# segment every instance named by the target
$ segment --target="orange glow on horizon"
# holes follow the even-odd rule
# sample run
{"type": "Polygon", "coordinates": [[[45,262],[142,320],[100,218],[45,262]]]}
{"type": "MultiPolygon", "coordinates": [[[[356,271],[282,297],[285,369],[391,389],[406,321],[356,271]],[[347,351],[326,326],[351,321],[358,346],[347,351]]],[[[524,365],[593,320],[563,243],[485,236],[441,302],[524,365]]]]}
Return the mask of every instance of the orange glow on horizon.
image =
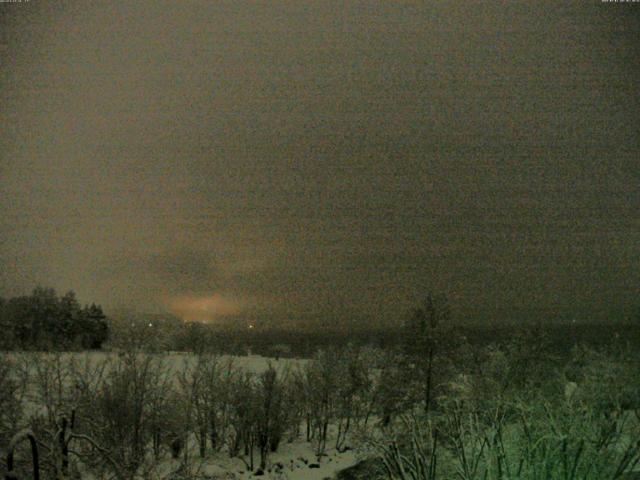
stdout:
{"type": "Polygon", "coordinates": [[[175,315],[179,316],[184,322],[213,322],[223,317],[238,314],[241,310],[241,305],[237,302],[231,299],[224,297],[217,293],[207,296],[199,296],[187,295],[175,297],[167,301],[169,310],[175,315]]]}

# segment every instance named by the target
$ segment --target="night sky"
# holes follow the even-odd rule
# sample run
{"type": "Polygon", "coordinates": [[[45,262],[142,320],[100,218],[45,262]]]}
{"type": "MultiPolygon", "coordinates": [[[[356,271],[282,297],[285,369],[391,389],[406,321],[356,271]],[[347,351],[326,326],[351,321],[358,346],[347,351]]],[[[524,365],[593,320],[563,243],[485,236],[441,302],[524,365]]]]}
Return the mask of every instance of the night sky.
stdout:
{"type": "Polygon", "coordinates": [[[227,317],[299,321],[307,317],[343,322],[355,319],[397,320],[429,291],[447,293],[457,317],[473,319],[620,319],[634,314],[640,304],[640,3],[564,2],[345,2],[135,1],[80,2],[33,0],[26,3],[0,3],[0,297],[28,294],[36,285],[75,290],[81,301],[151,312],[170,311],[188,320],[218,321],[227,317]]]}

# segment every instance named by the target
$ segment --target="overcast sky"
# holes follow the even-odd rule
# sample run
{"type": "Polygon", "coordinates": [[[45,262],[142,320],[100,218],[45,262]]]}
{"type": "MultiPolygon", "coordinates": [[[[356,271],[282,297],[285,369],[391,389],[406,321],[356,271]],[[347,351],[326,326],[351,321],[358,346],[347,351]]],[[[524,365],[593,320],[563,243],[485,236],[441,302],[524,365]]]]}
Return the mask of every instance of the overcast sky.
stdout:
{"type": "Polygon", "coordinates": [[[76,291],[81,301],[101,303],[106,309],[129,305],[145,311],[172,311],[190,320],[215,320],[228,315],[289,319],[317,316],[335,319],[370,317],[392,322],[429,290],[447,293],[459,317],[480,318],[620,318],[640,306],[640,51],[640,4],[610,4],[598,2],[336,2],[144,1],[80,2],[32,0],[27,3],[0,3],[0,297],[26,294],[37,284],[76,291]]]}

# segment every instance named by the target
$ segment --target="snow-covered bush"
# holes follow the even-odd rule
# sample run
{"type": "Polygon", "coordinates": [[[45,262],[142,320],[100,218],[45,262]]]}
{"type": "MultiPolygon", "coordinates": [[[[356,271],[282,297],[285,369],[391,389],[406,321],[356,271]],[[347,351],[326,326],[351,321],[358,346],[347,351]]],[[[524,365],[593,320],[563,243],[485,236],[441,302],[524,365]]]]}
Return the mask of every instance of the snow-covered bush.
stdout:
{"type": "MultiPolygon", "coordinates": [[[[581,377],[584,381],[567,402],[563,390],[566,378],[560,369],[543,380],[538,376],[535,382],[520,381],[521,374],[509,366],[509,354],[491,349],[480,366],[481,376],[459,375],[449,386],[447,394],[438,400],[442,408],[431,418],[438,431],[442,447],[450,454],[456,477],[466,480],[514,478],[529,480],[553,478],[576,479],[613,479],[630,470],[640,461],[639,424],[620,410],[625,390],[622,386],[624,371],[628,375],[630,371],[622,362],[613,359],[609,354],[584,362],[581,377]],[[601,373],[597,380],[595,372],[601,373]]],[[[531,360],[530,369],[536,369],[535,360],[531,360]]],[[[627,375],[626,382],[634,383],[627,375]]]]}
{"type": "Polygon", "coordinates": [[[162,407],[169,390],[171,371],[162,359],[157,357],[128,352],[111,364],[105,374],[104,380],[95,394],[90,411],[82,412],[82,420],[88,424],[86,428],[88,436],[101,448],[92,445],[91,451],[102,450],[101,454],[112,461],[100,463],[112,473],[130,478],[145,471],[153,461],[145,456],[154,442],[154,436],[164,429],[162,419],[166,420],[167,428],[171,423],[171,418],[163,417],[162,407]]]}
{"type": "Polygon", "coordinates": [[[0,451],[4,451],[7,448],[9,440],[18,430],[23,408],[22,401],[25,389],[25,383],[24,378],[21,378],[17,363],[5,354],[0,355],[0,451]]]}

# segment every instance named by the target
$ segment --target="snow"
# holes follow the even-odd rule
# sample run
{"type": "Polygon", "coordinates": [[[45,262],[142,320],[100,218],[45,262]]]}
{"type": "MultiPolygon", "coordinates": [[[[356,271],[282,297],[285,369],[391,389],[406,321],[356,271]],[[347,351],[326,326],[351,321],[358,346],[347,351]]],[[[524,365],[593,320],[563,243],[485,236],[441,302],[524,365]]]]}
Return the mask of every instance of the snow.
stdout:
{"type": "Polygon", "coordinates": [[[215,477],[224,476],[240,479],[249,479],[260,478],[264,479],[315,480],[321,480],[334,477],[339,471],[355,465],[359,460],[356,453],[352,450],[341,453],[334,451],[328,451],[326,456],[321,458],[320,462],[317,461],[310,445],[305,442],[297,442],[281,445],[278,452],[271,454],[268,467],[263,475],[255,475],[257,468],[250,472],[240,459],[231,459],[223,453],[205,461],[201,469],[205,477],[210,475],[215,477]],[[318,465],[318,468],[309,468],[314,464],[318,465]],[[282,465],[281,469],[277,468],[278,463],[282,465]]]}

